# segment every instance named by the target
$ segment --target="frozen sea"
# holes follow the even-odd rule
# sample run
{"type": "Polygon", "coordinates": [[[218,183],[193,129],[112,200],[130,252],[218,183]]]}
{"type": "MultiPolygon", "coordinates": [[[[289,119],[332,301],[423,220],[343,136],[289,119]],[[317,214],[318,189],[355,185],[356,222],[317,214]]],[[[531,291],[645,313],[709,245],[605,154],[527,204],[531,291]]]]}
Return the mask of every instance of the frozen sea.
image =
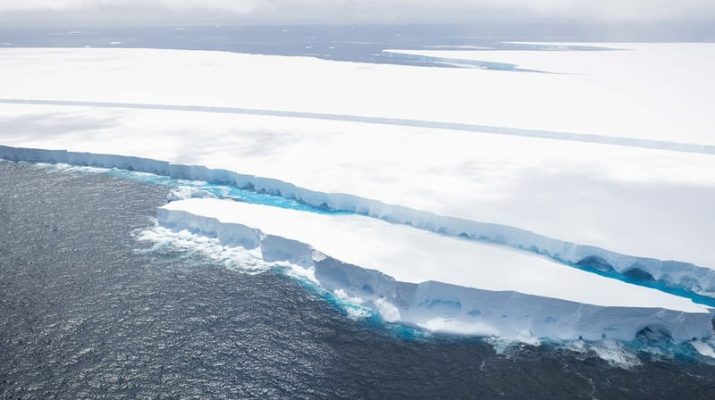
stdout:
{"type": "Polygon", "coordinates": [[[370,320],[352,320],[325,298],[275,270],[256,275],[243,273],[196,254],[167,248],[148,251],[147,244],[134,239],[136,230],[152,226],[156,207],[164,204],[170,187],[102,174],[57,172],[25,164],[0,161],[0,399],[97,398],[426,399],[498,398],[527,399],[711,399],[715,393],[715,367],[684,356],[668,357],[638,352],[639,366],[613,365],[595,355],[547,345],[536,346],[520,345],[501,348],[483,340],[436,336],[422,337],[370,320]]]}

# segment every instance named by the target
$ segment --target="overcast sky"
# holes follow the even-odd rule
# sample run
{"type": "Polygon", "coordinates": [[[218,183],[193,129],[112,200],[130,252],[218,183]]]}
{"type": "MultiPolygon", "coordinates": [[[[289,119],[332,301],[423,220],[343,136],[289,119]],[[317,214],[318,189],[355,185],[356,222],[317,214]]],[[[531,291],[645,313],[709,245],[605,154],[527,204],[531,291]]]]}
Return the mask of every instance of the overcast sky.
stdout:
{"type": "Polygon", "coordinates": [[[494,19],[516,20],[523,19],[573,19],[583,21],[626,21],[648,23],[656,23],[663,20],[698,21],[715,19],[715,0],[0,0],[0,24],[18,24],[115,23],[119,24],[155,22],[195,24],[209,21],[224,23],[258,23],[262,22],[283,23],[317,22],[334,23],[432,22],[464,22],[494,19]]]}

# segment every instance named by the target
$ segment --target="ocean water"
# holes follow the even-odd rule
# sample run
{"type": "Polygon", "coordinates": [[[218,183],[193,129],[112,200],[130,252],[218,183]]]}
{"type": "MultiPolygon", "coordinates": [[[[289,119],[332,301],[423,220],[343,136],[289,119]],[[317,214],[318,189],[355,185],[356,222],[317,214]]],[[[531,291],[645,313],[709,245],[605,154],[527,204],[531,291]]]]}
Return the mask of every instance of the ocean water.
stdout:
{"type": "Polygon", "coordinates": [[[148,243],[137,241],[133,232],[152,226],[156,207],[164,203],[170,187],[105,174],[57,173],[24,164],[0,162],[0,399],[163,398],[360,399],[715,399],[715,367],[686,357],[667,358],[645,353],[637,355],[640,364],[627,368],[612,365],[597,354],[547,345],[520,345],[501,347],[485,340],[435,336],[409,336],[368,319],[354,320],[324,297],[277,271],[248,275],[195,253],[170,248],[147,252],[148,243]]]}

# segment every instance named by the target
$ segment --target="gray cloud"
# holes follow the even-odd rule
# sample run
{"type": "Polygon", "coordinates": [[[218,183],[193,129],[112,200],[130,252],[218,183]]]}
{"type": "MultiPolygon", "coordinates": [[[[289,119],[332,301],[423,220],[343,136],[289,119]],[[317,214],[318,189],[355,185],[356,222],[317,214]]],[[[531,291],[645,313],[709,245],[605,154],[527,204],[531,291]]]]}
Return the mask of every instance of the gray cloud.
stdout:
{"type": "Polygon", "coordinates": [[[352,0],[1,0],[0,5],[0,22],[44,22],[81,22],[116,23],[169,22],[197,23],[208,21],[229,23],[256,22],[326,22],[465,22],[482,20],[490,18],[509,19],[550,18],[648,22],[666,20],[715,19],[715,1],[709,0],[352,0]]]}

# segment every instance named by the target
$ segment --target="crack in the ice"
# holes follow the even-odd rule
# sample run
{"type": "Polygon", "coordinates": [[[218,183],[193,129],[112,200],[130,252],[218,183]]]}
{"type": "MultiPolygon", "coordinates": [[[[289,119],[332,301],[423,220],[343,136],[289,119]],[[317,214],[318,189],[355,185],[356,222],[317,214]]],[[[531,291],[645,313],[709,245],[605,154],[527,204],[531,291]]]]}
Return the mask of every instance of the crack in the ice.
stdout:
{"type": "Polygon", "coordinates": [[[131,103],[90,101],[32,99],[0,99],[0,104],[68,106],[156,110],[240,114],[310,119],[364,123],[450,130],[490,134],[603,144],[690,153],[698,153],[711,155],[715,154],[715,145],[700,144],[603,135],[507,127],[478,124],[369,116],[307,112],[229,107],[186,105],[131,103]]]}

